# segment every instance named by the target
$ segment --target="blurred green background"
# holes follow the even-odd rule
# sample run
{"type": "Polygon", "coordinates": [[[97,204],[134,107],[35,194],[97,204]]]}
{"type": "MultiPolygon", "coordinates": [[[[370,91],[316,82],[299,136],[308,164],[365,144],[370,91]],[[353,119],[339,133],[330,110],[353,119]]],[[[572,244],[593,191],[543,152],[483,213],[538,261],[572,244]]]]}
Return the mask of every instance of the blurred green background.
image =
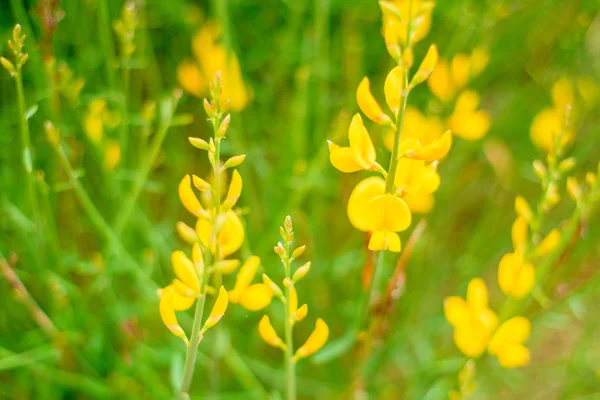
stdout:
{"type": "MultiPolygon", "coordinates": [[[[104,220],[112,224],[135,182],[168,106],[160,103],[177,85],[176,66],[191,55],[191,38],[207,18],[222,23],[225,43],[236,53],[253,100],[242,112],[233,114],[224,154],[248,154],[240,169],[245,182],[241,200],[247,234],[241,257],[257,254],[272,277],[284,276],[273,249],[285,214],[294,218],[297,243],[308,245],[304,256],[314,267],[297,290],[309,307],[308,321],[295,328],[298,339],[308,336],[318,315],[328,322],[331,342],[347,332],[356,311],[366,257],[365,235],[351,227],[344,208],[358,176],[340,173],[329,164],[326,139],[344,140],[351,116],[358,111],[354,91],[364,75],[371,77],[374,94],[382,99],[381,85],[392,65],[381,36],[381,12],[375,0],[215,1],[211,2],[140,0],[135,52],[130,61],[129,160],[110,171],[103,165],[103,154],[83,132],[84,119],[91,101],[102,97],[111,111],[122,113],[124,88],[114,51],[119,45],[111,25],[121,16],[121,0],[4,0],[0,2],[0,55],[12,59],[7,43],[15,23],[22,24],[29,60],[22,71],[34,159],[35,179],[43,230],[32,217],[21,159],[18,107],[14,81],[5,70],[0,71],[0,251],[59,332],[50,334],[41,329],[6,279],[0,279],[0,399],[170,398],[181,377],[185,346],[161,324],[157,297],[132,276],[132,264],[163,286],[171,281],[170,252],[187,246],[175,235],[176,221],[193,222],[180,204],[176,188],[184,173],[205,174],[209,167],[202,153],[188,145],[187,136],[207,138],[212,134],[199,98],[184,96],[177,107],[177,115],[193,114],[193,124],[170,128],[123,231],[116,239],[107,236],[77,199],[74,186],[44,134],[44,121],[51,120],[61,131],[63,146],[79,181],[104,220]],[[50,54],[70,67],[72,78],[53,83],[47,71],[50,54]],[[158,101],[156,121],[148,123],[142,112],[147,101],[158,101]],[[75,90],[79,77],[86,81],[80,93],[75,90]]],[[[504,301],[496,282],[497,262],[511,247],[514,196],[521,193],[534,205],[541,191],[530,164],[543,156],[531,143],[528,129],[536,113],[551,104],[550,87],[559,77],[587,77],[597,86],[600,75],[600,2],[596,0],[439,1],[434,10],[431,33],[416,47],[415,59],[420,61],[430,43],[436,43],[443,58],[486,45],[491,57],[487,69],[469,85],[483,97],[481,107],[493,117],[489,133],[475,143],[457,139],[449,156],[439,168],[442,179],[434,210],[426,216],[426,227],[406,267],[404,287],[385,320],[384,344],[376,348],[369,366],[368,399],[446,399],[465,360],[452,342],[452,329],[443,316],[443,298],[455,294],[463,296],[469,279],[481,275],[488,284],[495,309],[504,301]]],[[[598,210],[588,216],[572,246],[564,253],[543,288],[553,307],[545,309],[535,303],[523,314],[533,319],[531,366],[505,371],[490,357],[477,364],[477,399],[600,399],[600,231],[598,210]]],[[[207,334],[202,343],[191,397],[232,399],[271,396],[276,399],[285,382],[280,353],[260,340],[256,326],[261,315],[231,305],[221,336],[207,334]]],[[[299,397],[309,399],[351,398],[355,355],[350,352],[324,365],[309,359],[298,364],[299,397]]],[[[600,116],[597,103],[581,109],[576,125],[577,136],[568,154],[577,158],[576,176],[596,169],[600,153],[600,116]]],[[[410,103],[428,115],[441,107],[424,84],[412,93],[410,103]]],[[[574,204],[567,197],[548,217],[548,226],[557,226],[571,214],[574,204]]],[[[368,122],[381,161],[390,156],[381,143],[382,131],[368,122]]],[[[120,126],[105,131],[106,138],[117,140],[120,126]]],[[[385,277],[391,275],[395,257],[388,254],[385,277]]],[[[192,320],[180,317],[185,327],[192,320]]]]}

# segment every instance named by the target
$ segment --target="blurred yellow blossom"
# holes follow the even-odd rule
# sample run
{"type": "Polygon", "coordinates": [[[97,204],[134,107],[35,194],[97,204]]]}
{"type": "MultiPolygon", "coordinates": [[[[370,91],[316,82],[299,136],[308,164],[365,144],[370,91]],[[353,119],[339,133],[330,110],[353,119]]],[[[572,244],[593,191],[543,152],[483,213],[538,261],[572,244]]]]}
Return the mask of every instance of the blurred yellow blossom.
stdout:
{"type": "Polygon", "coordinates": [[[528,364],[530,360],[530,352],[523,344],[530,334],[531,330],[531,324],[529,320],[523,317],[518,316],[510,319],[503,323],[496,331],[493,335],[489,343],[488,348],[489,353],[496,356],[501,366],[505,368],[515,368],[524,366],[528,364]]]}

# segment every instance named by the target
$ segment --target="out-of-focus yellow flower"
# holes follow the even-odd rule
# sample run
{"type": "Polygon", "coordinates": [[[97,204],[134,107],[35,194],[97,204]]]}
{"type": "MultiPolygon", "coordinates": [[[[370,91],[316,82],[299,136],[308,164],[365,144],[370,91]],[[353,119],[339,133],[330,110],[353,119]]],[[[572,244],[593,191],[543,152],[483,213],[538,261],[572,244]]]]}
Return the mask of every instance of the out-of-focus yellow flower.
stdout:
{"type": "Polygon", "coordinates": [[[557,229],[553,229],[540,243],[533,251],[533,257],[543,257],[550,253],[557,247],[559,243],[561,238],[560,231],[557,229]]]}
{"type": "Polygon", "coordinates": [[[328,338],[329,333],[329,329],[326,323],[319,317],[316,322],[315,328],[305,343],[298,349],[293,357],[294,361],[307,357],[321,349],[326,342],[328,338]]]}
{"type": "Polygon", "coordinates": [[[476,140],[481,138],[486,134],[489,129],[490,123],[490,117],[488,113],[477,109],[480,101],[478,94],[471,90],[466,90],[459,95],[453,112],[448,121],[448,125],[452,132],[458,136],[468,140],[476,140]]]}
{"type": "Polygon", "coordinates": [[[553,106],[543,109],[537,114],[532,122],[530,129],[530,133],[531,139],[534,145],[545,152],[552,152],[558,135],[561,135],[560,145],[563,146],[569,143],[574,137],[574,132],[567,124],[566,118],[574,104],[575,100],[574,88],[570,81],[566,78],[561,78],[553,85],[552,94],[553,106]]]}
{"type": "MultiPolygon", "coordinates": [[[[417,108],[410,106],[405,109],[404,121],[402,131],[402,140],[404,141],[411,138],[416,140],[422,145],[426,145],[440,138],[444,132],[444,127],[441,121],[435,117],[425,117],[417,108]]],[[[391,129],[384,137],[384,143],[391,152],[394,138],[394,133],[391,129]]],[[[391,105],[388,99],[388,104],[392,109],[393,102],[391,105]]]]}
{"type": "Polygon", "coordinates": [[[88,104],[88,108],[85,116],[83,122],[84,131],[86,135],[95,145],[99,145],[102,141],[104,137],[104,127],[112,129],[119,125],[121,121],[120,115],[116,112],[113,112],[109,110],[105,100],[101,98],[95,98],[88,104]]]}
{"type": "Polygon", "coordinates": [[[193,39],[192,48],[197,61],[182,61],[177,70],[178,79],[184,90],[197,97],[202,97],[208,93],[208,82],[216,75],[217,71],[221,71],[222,77],[222,101],[229,99],[231,109],[238,111],[246,107],[249,101],[250,94],[243,80],[238,58],[234,52],[227,53],[225,45],[220,41],[222,32],[219,24],[210,21],[205,23],[193,39]]]}
{"type": "Polygon", "coordinates": [[[528,319],[519,316],[510,319],[503,323],[497,330],[492,337],[487,348],[489,353],[496,356],[501,366],[505,368],[515,368],[527,365],[530,360],[530,352],[523,344],[530,334],[531,330],[531,324],[528,319]]]}
{"type": "Polygon", "coordinates": [[[522,253],[523,249],[527,242],[528,238],[528,227],[527,220],[523,216],[519,216],[513,224],[511,233],[512,237],[512,241],[514,250],[522,253]]]}
{"type": "Polygon", "coordinates": [[[506,295],[516,298],[521,298],[530,293],[535,282],[535,271],[533,265],[523,259],[523,255],[518,252],[505,254],[500,261],[498,269],[498,278],[499,286],[506,295]]]}
{"type": "Polygon", "coordinates": [[[470,55],[463,53],[459,53],[454,56],[450,63],[443,59],[439,60],[433,72],[428,80],[429,88],[436,97],[445,102],[452,100],[467,84],[469,80],[478,75],[486,68],[489,60],[489,53],[484,47],[478,47],[470,55]]]}
{"type": "Polygon", "coordinates": [[[350,173],[362,170],[374,170],[378,165],[376,161],[376,155],[375,150],[368,132],[364,126],[360,114],[355,114],[351,122],[348,135],[350,147],[341,147],[329,141],[330,160],[333,166],[342,172],[350,173]]]}
{"type": "Polygon", "coordinates": [[[494,311],[488,307],[488,292],[484,281],[478,277],[470,281],[467,291],[466,301],[458,296],[447,297],[444,303],[444,312],[447,320],[454,328],[454,340],[456,345],[460,351],[469,357],[475,358],[480,356],[485,350],[492,335],[498,324],[498,318],[494,311]]]}
{"type": "MultiPolygon", "coordinates": [[[[244,229],[241,221],[238,215],[234,211],[230,210],[222,214],[223,220],[218,236],[218,246],[221,258],[224,258],[236,252],[242,245],[245,235],[244,229]]],[[[203,245],[210,249],[213,254],[216,253],[217,244],[212,239],[213,226],[210,221],[204,218],[199,218],[196,225],[196,231],[203,245]]]]}
{"type": "Polygon", "coordinates": [[[104,164],[106,169],[110,171],[114,170],[119,163],[121,159],[121,149],[118,141],[112,140],[107,140],[105,145],[104,154],[104,164]]]}
{"type": "Polygon", "coordinates": [[[386,43],[393,40],[403,47],[410,47],[422,39],[428,34],[431,27],[433,2],[424,0],[397,0],[393,1],[380,1],[383,14],[383,27],[389,26],[389,31],[387,35],[386,43]],[[407,41],[407,31],[409,20],[411,21],[411,36],[409,41],[407,41]]]}

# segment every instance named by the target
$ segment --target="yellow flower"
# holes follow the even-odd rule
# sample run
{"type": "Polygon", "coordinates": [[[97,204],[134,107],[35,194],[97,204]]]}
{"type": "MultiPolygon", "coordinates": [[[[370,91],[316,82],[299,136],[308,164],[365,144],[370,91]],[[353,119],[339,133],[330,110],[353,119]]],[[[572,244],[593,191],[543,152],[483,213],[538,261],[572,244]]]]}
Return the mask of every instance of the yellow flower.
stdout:
{"type": "MultiPolygon", "coordinates": [[[[221,215],[223,219],[218,236],[218,245],[221,257],[219,258],[224,258],[238,250],[241,246],[243,242],[245,234],[242,223],[238,215],[234,211],[230,210],[221,215]]],[[[199,218],[196,225],[196,231],[203,245],[209,248],[213,254],[216,252],[216,244],[212,239],[213,226],[210,221],[204,218],[199,218]]]]}
{"type": "Polygon", "coordinates": [[[222,91],[222,101],[229,99],[231,109],[238,111],[246,107],[249,101],[250,95],[243,80],[238,58],[234,52],[228,52],[224,44],[220,42],[221,36],[221,27],[216,23],[207,21],[193,39],[192,46],[196,61],[187,60],[181,63],[177,70],[178,79],[184,90],[197,97],[202,97],[208,93],[208,82],[214,78],[217,71],[221,71],[223,84],[222,91]]]}
{"type": "Polygon", "coordinates": [[[504,255],[500,261],[498,269],[498,279],[499,285],[502,290],[507,296],[511,296],[515,298],[521,298],[530,293],[535,282],[535,270],[531,263],[525,262],[521,253],[517,252],[504,255]]]}
{"type": "Polygon", "coordinates": [[[326,323],[325,323],[321,318],[317,319],[315,328],[307,340],[296,352],[293,358],[295,362],[299,359],[307,357],[321,349],[327,341],[329,333],[329,329],[326,323]]]}
{"type": "Polygon", "coordinates": [[[349,147],[341,147],[329,141],[330,159],[332,165],[342,172],[350,173],[362,170],[371,170],[377,166],[375,149],[370,138],[369,134],[363,124],[362,119],[359,114],[355,114],[351,122],[348,135],[349,141],[349,147]]]}
{"type": "Polygon", "coordinates": [[[522,216],[518,216],[513,224],[511,233],[512,237],[512,241],[514,250],[522,252],[523,249],[527,242],[528,238],[528,224],[526,218],[522,216]]]}
{"type": "Polygon", "coordinates": [[[457,296],[453,296],[446,299],[444,303],[444,312],[447,320],[454,328],[454,340],[456,345],[460,351],[469,357],[478,357],[485,351],[492,334],[498,325],[498,317],[488,306],[488,292],[484,281],[478,277],[470,281],[467,291],[466,301],[457,296]]]}
{"type": "Polygon", "coordinates": [[[414,147],[412,151],[406,155],[407,158],[416,159],[416,160],[433,161],[439,160],[446,156],[450,149],[452,144],[452,133],[448,130],[441,138],[430,143],[424,146],[419,145],[414,147]]]}
{"type": "Polygon", "coordinates": [[[428,33],[431,27],[432,18],[431,15],[433,7],[432,2],[421,0],[396,0],[390,1],[380,2],[383,14],[383,26],[388,26],[392,22],[393,31],[389,32],[387,41],[394,37],[396,42],[404,47],[407,45],[407,29],[408,21],[411,20],[411,35],[408,47],[412,47],[416,43],[424,38],[428,33]]]}
{"type": "Polygon", "coordinates": [[[523,317],[515,317],[502,324],[494,334],[491,339],[488,346],[488,352],[498,358],[499,364],[505,368],[517,368],[528,364],[530,360],[530,352],[523,344],[530,334],[531,330],[531,324],[529,320],[523,317]]]}
{"type": "Polygon", "coordinates": [[[228,304],[228,296],[227,292],[223,286],[221,286],[216,300],[212,310],[203,327],[200,334],[202,335],[205,331],[209,329],[218,323],[223,316],[227,308],[228,304]]]}
{"type": "Polygon", "coordinates": [[[200,293],[200,283],[197,270],[196,269],[193,262],[186,256],[184,252],[179,250],[172,253],[171,259],[173,267],[175,274],[180,281],[192,290],[192,292],[196,294],[200,293]]]}
{"type": "Polygon", "coordinates": [[[395,252],[400,252],[400,239],[396,232],[406,230],[411,222],[411,214],[409,208],[403,200],[389,193],[385,194],[385,181],[379,177],[370,177],[360,182],[353,191],[348,202],[348,217],[353,226],[362,231],[372,232],[369,244],[369,249],[374,250],[388,249],[395,252]]]}
{"type": "MultiPolygon", "coordinates": [[[[402,141],[405,141],[411,138],[417,140],[420,144],[424,146],[440,138],[444,132],[444,128],[442,123],[438,118],[432,117],[425,117],[419,110],[412,106],[408,106],[405,111],[404,121],[402,131],[402,141]]],[[[394,134],[393,130],[389,130],[384,137],[384,143],[391,152],[393,146],[394,134]]],[[[388,101],[390,108],[394,105],[394,102],[388,101]]]]}
{"type": "Polygon", "coordinates": [[[488,131],[490,124],[490,117],[486,112],[477,110],[480,101],[479,96],[475,91],[468,90],[461,93],[458,98],[453,112],[448,121],[448,125],[454,134],[468,140],[476,140],[482,138],[488,131]]]}

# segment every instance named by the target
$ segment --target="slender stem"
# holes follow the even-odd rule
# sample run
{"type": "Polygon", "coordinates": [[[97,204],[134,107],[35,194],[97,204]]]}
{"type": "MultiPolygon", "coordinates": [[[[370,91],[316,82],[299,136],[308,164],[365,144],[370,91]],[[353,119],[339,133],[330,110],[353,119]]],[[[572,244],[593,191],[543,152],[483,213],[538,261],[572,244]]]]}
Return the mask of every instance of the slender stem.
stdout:
{"type": "Polygon", "coordinates": [[[105,60],[106,70],[106,78],[111,89],[114,89],[116,81],[114,67],[115,61],[115,52],[110,19],[110,15],[107,2],[109,0],[98,0],[100,19],[99,33],[105,60]]]}
{"type": "Polygon", "coordinates": [[[17,62],[15,76],[19,113],[19,117],[22,151],[22,160],[27,182],[27,193],[28,199],[31,203],[31,208],[33,219],[39,227],[39,213],[37,195],[33,173],[32,153],[31,149],[30,134],[27,120],[25,106],[25,100],[22,79],[22,70],[19,62],[17,62]]]}
{"type": "Polygon", "coordinates": [[[206,295],[203,291],[200,295],[196,303],[195,313],[190,341],[187,349],[184,367],[184,376],[180,393],[178,397],[181,400],[189,398],[188,394],[192,381],[198,348],[200,341],[200,332],[202,325],[202,321],[206,295]]]}
{"type": "Polygon", "coordinates": [[[123,160],[123,165],[128,166],[127,162],[129,154],[129,134],[128,130],[129,126],[129,103],[130,81],[130,71],[129,67],[130,61],[130,57],[124,57],[121,62],[123,71],[122,73],[123,77],[122,79],[123,83],[122,114],[123,114],[119,131],[119,139],[121,147],[121,151],[123,160]]]}
{"type": "MultiPolygon", "coordinates": [[[[289,306],[289,300],[291,297],[291,285],[286,286],[286,297],[287,301],[284,305],[285,313],[285,339],[286,345],[285,358],[286,380],[286,400],[296,400],[296,390],[295,363],[293,359],[293,322],[289,306]]],[[[285,264],[285,272],[286,278],[290,279],[290,270],[291,268],[289,258],[286,257],[285,264]]],[[[286,244],[286,254],[289,254],[289,241],[286,244]]]]}
{"type": "Polygon", "coordinates": [[[408,86],[408,69],[404,67],[404,84],[402,89],[401,87],[401,94],[400,98],[401,102],[399,111],[396,116],[396,129],[394,135],[394,141],[392,153],[388,170],[388,174],[386,182],[386,193],[392,193],[394,189],[394,184],[397,166],[399,159],[399,155],[400,137],[402,132],[406,107],[409,93],[408,86]]]}

